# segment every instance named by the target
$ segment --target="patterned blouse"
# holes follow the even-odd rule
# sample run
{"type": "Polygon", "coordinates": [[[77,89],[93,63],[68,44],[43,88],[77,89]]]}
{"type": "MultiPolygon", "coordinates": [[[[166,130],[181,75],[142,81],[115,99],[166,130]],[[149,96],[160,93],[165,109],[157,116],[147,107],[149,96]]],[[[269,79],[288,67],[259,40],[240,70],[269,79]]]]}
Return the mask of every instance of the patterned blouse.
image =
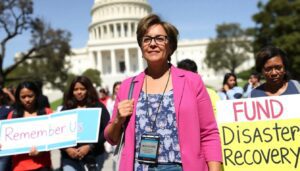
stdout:
{"type": "MultiPolygon", "coordinates": [[[[141,92],[137,103],[136,112],[136,119],[135,123],[136,139],[135,159],[138,159],[138,154],[140,146],[141,135],[144,133],[148,133],[151,132],[153,126],[153,132],[157,133],[160,137],[159,153],[158,158],[158,163],[181,163],[181,160],[179,143],[176,118],[173,96],[173,90],[170,91],[166,92],[161,103],[160,108],[158,113],[157,110],[162,97],[162,94],[148,94],[148,106],[147,104],[146,93],[141,92]],[[154,125],[155,118],[156,121],[154,125]]],[[[135,170],[140,171],[144,170],[148,170],[148,165],[140,164],[135,160],[135,170]]]]}

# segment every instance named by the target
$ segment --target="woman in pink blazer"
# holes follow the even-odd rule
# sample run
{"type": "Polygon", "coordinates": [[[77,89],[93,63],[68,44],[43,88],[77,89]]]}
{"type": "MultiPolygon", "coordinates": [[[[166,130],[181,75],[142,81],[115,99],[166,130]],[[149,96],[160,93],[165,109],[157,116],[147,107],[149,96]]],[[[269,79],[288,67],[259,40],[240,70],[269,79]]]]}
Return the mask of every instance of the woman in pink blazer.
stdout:
{"type": "Polygon", "coordinates": [[[212,107],[210,100],[200,76],[194,73],[176,68],[170,64],[170,59],[177,46],[178,31],[174,26],[161,20],[157,15],[152,14],[142,19],[139,23],[137,33],[137,40],[148,66],[145,71],[133,78],[130,78],[122,82],[117,97],[112,118],[106,128],[104,133],[107,141],[113,144],[117,144],[120,140],[122,126],[125,125],[125,140],[124,147],[121,153],[121,159],[119,167],[121,171],[144,170],[169,170],[178,171],[182,170],[189,171],[220,171],[222,158],[219,134],[212,107]],[[127,99],[132,80],[134,84],[133,99],[127,99]]]}

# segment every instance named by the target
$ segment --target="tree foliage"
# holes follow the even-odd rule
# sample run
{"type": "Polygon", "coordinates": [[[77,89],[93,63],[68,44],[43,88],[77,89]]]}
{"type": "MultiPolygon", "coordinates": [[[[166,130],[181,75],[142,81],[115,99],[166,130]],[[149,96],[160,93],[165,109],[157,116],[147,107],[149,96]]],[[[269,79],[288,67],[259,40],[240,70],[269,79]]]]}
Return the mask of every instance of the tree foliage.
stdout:
{"type": "MultiPolygon", "coordinates": [[[[88,69],[84,71],[82,75],[88,77],[92,82],[94,84],[97,86],[101,86],[100,72],[98,70],[94,69],[88,69]]],[[[72,73],[69,73],[66,78],[63,85],[64,85],[63,91],[66,92],[69,88],[72,82],[72,81],[78,76],[72,73]]]]}
{"type": "Polygon", "coordinates": [[[249,58],[246,52],[251,52],[252,48],[249,39],[246,35],[246,31],[240,28],[240,25],[236,23],[232,23],[226,24],[218,25],[216,30],[217,32],[217,37],[209,42],[206,53],[205,63],[211,68],[212,68],[216,71],[226,70],[230,72],[235,73],[236,68],[242,64],[243,62],[249,58]]]}
{"type": "Polygon", "coordinates": [[[292,75],[298,79],[300,79],[300,23],[300,0],[272,0],[268,1],[264,4],[262,2],[258,3],[259,12],[254,15],[252,19],[256,22],[256,26],[254,29],[254,48],[256,52],[263,47],[267,45],[273,45],[278,47],[286,51],[290,60],[291,68],[292,75]]]}
{"type": "Polygon", "coordinates": [[[0,86],[7,82],[24,80],[25,79],[38,80],[51,83],[54,88],[63,89],[63,80],[65,80],[67,76],[67,71],[68,65],[65,61],[65,56],[71,54],[71,49],[69,44],[71,36],[69,32],[59,29],[53,29],[50,25],[45,23],[42,19],[33,17],[33,4],[32,0],[2,0],[0,3],[0,31],[2,32],[0,40],[0,86]],[[30,47],[26,52],[19,53],[14,64],[4,69],[3,64],[4,59],[7,58],[6,50],[12,40],[18,36],[22,35],[25,31],[30,31],[31,37],[29,41],[30,47]]]}
{"type": "Polygon", "coordinates": [[[67,92],[67,91],[69,88],[72,82],[76,77],[76,75],[72,73],[70,73],[67,75],[67,79],[63,82],[65,83],[64,86],[65,84],[63,91],[63,92],[67,92]]]}
{"type": "Polygon", "coordinates": [[[88,69],[81,75],[88,77],[95,85],[96,83],[96,86],[101,86],[100,72],[98,70],[94,69],[88,69]]]}

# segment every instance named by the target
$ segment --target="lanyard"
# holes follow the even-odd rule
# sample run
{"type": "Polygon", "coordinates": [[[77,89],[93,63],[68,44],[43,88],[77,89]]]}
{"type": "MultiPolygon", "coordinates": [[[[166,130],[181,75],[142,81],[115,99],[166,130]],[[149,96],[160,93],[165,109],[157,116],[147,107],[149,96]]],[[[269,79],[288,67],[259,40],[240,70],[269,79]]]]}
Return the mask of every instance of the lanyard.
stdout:
{"type": "MultiPolygon", "coordinates": [[[[170,77],[171,69],[169,69],[169,72],[167,82],[164,89],[163,93],[160,100],[159,101],[159,105],[155,114],[155,119],[153,124],[152,125],[151,131],[153,132],[154,126],[156,122],[158,112],[159,112],[160,107],[163,100],[164,95],[168,85],[170,77]]],[[[145,81],[145,85],[146,93],[145,91],[146,95],[146,99],[147,111],[146,115],[149,119],[150,121],[149,114],[149,110],[148,101],[147,86],[147,77],[146,77],[145,81]]]]}

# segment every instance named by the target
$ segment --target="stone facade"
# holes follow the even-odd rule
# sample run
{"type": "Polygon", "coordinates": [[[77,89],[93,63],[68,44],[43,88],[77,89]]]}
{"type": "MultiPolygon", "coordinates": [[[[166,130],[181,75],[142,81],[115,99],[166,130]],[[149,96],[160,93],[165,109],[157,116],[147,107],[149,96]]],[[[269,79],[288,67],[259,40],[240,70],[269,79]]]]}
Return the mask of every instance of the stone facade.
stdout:
{"type": "MultiPolygon", "coordinates": [[[[91,23],[89,27],[89,40],[87,40],[87,46],[80,49],[73,49],[74,55],[68,57],[67,60],[69,60],[71,64],[70,72],[78,75],[82,74],[85,70],[90,68],[97,69],[101,72],[102,86],[110,89],[115,81],[120,81],[126,78],[142,71],[146,67],[146,63],[142,56],[141,52],[136,41],[136,37],[135,33],[139,19],[151,13],[152,9],[147,0],[96,0],[91,10],[91,23]]],[[[209,39],[204,39],[200,40],[180,40],[178,44],[178,48],[171,58],[171,63],[175,65],[182,59],[189,58],[193,60],[197,63],[199,72],[206,84],[217,88],[221,86],[221,82],[223,78],[223,73],[215,73],[212,69],[208,68],[203,61],[205,57],[207,44],[209,43],[209,39]]],[[[249,61],[239,68],[248,68],[249,66],[253,66],[253,61],[249,61]]]]}

